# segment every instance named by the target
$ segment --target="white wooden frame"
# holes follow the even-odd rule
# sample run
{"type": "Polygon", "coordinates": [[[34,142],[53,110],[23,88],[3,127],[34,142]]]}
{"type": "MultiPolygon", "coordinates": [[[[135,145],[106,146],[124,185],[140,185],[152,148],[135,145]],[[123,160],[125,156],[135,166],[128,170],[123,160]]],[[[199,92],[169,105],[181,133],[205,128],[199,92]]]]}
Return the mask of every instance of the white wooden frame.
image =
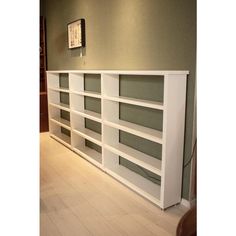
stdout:
{"type": "Polygon", "coordinates": [[[124,184],[159,206],[163,209],[181,202],[182,173],[183,157],[185,114],[186,86],[188,71],[142,71],[76,70],[72,71],[64,70],[62,71],[47,71],[49,106],[49,128],[50,135],[124,184]],[[119,75],[161,75],[164,79],[164,103],[145,100],[128,98],[119,96],[119,75]],[[131,104],[138,106],[151,108],[159,110],[163,110],[163,130],[162,132],[121,120],[119,120],[119,102],[131,104]],[[162,146],[162,160],[156,159],[148,155],[120,143],[119,142],[119,129],[163,145],[162,146]],[[119,164],[119,156],[120,156],[160,176],[161,176],[161,186],[158,185],[124,167],[119,164]],[[84,74],[101,74],[101,94],[93,92],[84,91],[84,74]],[[101,114],[90,111],[84,109],[84,95],[101,99],[101,114]],[[101,123],[102,127],[102,135],[96,133],[85,128],[83,123],[85,118],[101,123]],[[66,90],[59,87],[59,73],[69,73],[69,89],[66,90]],[[70,96],[70,106],[66,106],[59,101],[58,95],[59,91],[68,92],[70,96]],[[70,123],[58,117],[58,109],[63,109],[70,112],[70,123]],[[86,146],[85,145],[85,139],[89,140],[102,148],[102,154],[86,146]],[[71,131],[70,140],[60,133],[58,127],[66,128],[71,131]]]}

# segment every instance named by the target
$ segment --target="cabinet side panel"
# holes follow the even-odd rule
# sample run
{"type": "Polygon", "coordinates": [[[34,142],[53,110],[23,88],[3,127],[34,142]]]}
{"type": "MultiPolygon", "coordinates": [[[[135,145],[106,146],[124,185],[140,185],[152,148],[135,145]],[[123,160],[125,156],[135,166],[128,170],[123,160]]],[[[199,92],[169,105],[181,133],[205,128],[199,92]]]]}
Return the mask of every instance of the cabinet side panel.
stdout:
{"type": "Polygon", "coordinates": [[[59,88],[59,74],[57,73],[53,73],[47,72],[47,88],[59,88]]]}
{"type": "Polygon", "coordinates": [[[169,75],[165,76],[164,87],[164,103],[163,126],[163,136],[162,161],[162,166],[163,174],[161,190],[161,200],[164,209],[180,202],[181,198],[182,173],[183,157],[184,135],[185,113],[186,87],[186,75],[169,75]]]}

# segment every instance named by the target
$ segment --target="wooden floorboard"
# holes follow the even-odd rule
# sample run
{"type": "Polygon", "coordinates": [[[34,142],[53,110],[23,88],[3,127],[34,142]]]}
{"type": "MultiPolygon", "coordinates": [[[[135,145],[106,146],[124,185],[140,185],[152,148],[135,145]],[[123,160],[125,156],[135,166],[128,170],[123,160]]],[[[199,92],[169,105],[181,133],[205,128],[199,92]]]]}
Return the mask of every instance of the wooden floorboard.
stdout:
{"type": "Polygon", "coordinates": [[[48,132],[40,134],[40,236],[75,236],[85,236],[89,235],[100,236],[121,236],[125,235],[148,236],[174,236],[178,222],[187,209],[180,205],[172,207],[164,211],[147,200],[143,198],[79,156],[49,136],[48,132]]]}

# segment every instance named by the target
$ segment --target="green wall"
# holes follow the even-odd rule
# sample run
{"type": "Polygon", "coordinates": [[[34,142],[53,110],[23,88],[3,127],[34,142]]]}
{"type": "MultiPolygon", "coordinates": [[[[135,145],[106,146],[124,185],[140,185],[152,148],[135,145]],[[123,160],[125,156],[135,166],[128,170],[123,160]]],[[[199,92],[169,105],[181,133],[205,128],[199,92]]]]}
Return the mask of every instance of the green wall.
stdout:
{"type": "MultiPolygon", "coordinates": [[[[185,163],[191,155],[194,92],[195,84],[196,58],[196,0],[180,0],[176,1],[170,0],[49,0],[43,1],[42,12],[41,14],[46,16],[47,40],[47,54],[48,70],[77,69],[98,69],[141,70],[189,70],[190,74],[188,79],[187,92],[186,129],[185,138],[184,157],[185,163]],[[80,18],[85,18],[86,24],[86,47],[82,52],[84,57],[80,57],[80,49],[68,50],[67,43],[67,23],[80,18]]],[[[183,176],[183,197],[188,199],[188,192],[190,167],[188,166],[184,169],[183,176]]]]}

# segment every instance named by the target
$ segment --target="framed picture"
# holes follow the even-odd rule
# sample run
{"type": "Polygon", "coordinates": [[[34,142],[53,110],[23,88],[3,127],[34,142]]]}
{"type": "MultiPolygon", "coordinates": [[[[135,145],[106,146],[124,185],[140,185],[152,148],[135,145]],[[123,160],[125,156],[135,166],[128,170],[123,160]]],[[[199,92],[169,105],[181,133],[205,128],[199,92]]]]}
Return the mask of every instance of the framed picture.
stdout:
{"type": "Polygon", "coordinates": [[[84,19],[80,19],[75,21],[74,21],[68,24],[68,45],[69,49],[71,49],[80,47],[84,47],[85,45],[85,21],[84,19]]]}

